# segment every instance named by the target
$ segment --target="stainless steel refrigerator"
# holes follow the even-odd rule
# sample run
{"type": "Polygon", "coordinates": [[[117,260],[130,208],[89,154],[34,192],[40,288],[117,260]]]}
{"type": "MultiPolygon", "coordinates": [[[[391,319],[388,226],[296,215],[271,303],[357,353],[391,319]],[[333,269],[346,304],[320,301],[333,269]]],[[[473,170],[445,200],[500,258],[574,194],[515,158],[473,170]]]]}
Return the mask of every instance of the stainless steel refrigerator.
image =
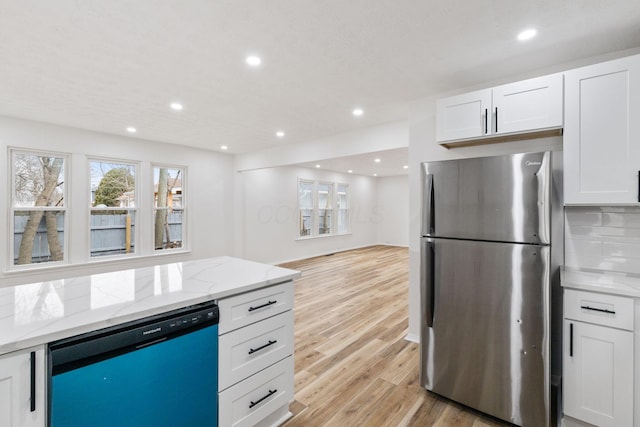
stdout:
{"type": "Polygon", "coordinates": [[[428,390],[493,416],[521,426],[539,426],[556,425],[551,405],[558,390],[552,390],[552,372],[557,381],[561,372],[561,293],[559,282],[559,268],[563,260],[563,225],[561,153],[544,152],[422,163],[423,187],[421,257],[421,383],[428,390]]]}

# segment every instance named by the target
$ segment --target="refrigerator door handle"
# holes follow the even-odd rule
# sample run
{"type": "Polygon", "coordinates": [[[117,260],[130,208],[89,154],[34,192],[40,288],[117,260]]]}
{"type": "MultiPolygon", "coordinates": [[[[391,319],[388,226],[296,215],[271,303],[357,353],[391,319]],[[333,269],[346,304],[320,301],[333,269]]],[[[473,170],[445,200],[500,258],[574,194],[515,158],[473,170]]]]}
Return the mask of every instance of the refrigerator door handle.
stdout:
{"type": "Polygon", "coordinates": [[[427,314],[427,327],[433,327],[435,307],[435,243],[431,241],[428,241],[426,247],[426,255],[428,258],[426,264],[425,275],[424,279],[427,303],[425,306],[429,311],[427,314]]]}
{"type": "Polygon", "coordinates": [[[424,175],[423,210],[422,235],[432,235],[435,231],[435,205],[434,182],[434,176],[425,172],[424,175]]]}

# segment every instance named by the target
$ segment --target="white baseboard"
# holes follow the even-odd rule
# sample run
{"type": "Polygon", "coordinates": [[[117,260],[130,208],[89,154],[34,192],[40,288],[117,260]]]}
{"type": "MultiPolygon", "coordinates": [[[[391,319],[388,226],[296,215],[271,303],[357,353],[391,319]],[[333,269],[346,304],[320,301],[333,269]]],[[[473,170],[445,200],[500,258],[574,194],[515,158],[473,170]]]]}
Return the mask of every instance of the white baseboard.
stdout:
{"type": "Polygon", "coordinates": [[[405,338],[405,340],[419,344],[420,342],[419,336],[416,334],[408,333],[405,338]]]}

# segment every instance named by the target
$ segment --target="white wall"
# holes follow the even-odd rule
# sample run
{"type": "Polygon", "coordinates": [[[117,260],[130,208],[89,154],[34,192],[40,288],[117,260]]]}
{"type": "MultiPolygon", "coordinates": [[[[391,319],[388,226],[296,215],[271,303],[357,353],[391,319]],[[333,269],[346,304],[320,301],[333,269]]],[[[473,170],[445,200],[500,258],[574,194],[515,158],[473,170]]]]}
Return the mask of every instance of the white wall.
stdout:
{"type": "Polygon", "coordinates": [[[377,178],[377,188],[376,192],[377,204],[379,208],[380,220],[377,225],[377,243],[382,244],[400,246],[409,246],[409,179],[408,175],[399,175],[401,176],[383,177],[377,178]]]}
{"type": "MultiPolygon", "coordinates": [[[[10,222],[8,217],[9,191],[9,170],[8,155],[9,147],[69,153],[68,213],[70,220],[68,259],[77,264],[58,268],[44,266],[46,270],[23,272],[7,272],[9,264],[8,255],[11,237],[3,232],[4,239],[0,244],[0,286],[57,278],[152,264],[161,260],[165,262],[208,257],[232,253],[234,248],[233,223],[233,156],[208,151],[144,140],[92,132],[29,121],[0,117],[0,187],[4,190],[0,196],[0,226],[7,231],[10,222]],[[187,222],[190,253],[128,258],[121,261],[96,261],[88,263],[87,243],[88,215],[89,197],[87,156],[127,160],[140,162],[140,186],[152,186],[150,162],[187,166],[187,222]],[[84,232],[73,232],[80,229],[84,232]]],[[[152,220],[149,216],[147,224],[144,218],[140,218],[139,225],[148,227],[152,220]]]]}
{"type": "Polygon", "coordinates": [[[241,172],[241,187],[243,192],[241,220],[244,225],[240,243],[237,247],[237,255],[250,260],[275,264],[370,245],[377,243],[377,227],[383,218],[375,198],[376,190],[376,178],[290,166],[241,172]],[[349,184],[350,222],[351,234],[303,239],[297,239],[297,179],[344,183],[349,184]]]}

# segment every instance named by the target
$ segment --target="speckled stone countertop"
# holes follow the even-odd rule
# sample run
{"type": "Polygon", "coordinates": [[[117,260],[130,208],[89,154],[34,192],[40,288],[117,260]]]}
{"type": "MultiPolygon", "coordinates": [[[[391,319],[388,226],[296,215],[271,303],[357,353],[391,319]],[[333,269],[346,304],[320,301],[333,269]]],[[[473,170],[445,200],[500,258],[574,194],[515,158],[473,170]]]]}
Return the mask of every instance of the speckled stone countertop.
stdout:
{"type": "Polygon", "coordinates": [[[159,265],[100,274],[0,288],[0,354],[22,349],[183,307],[207,301],[215,300],[298,278],[301,272],[230,257],[218,257],[208,259],[159,265]]]}

